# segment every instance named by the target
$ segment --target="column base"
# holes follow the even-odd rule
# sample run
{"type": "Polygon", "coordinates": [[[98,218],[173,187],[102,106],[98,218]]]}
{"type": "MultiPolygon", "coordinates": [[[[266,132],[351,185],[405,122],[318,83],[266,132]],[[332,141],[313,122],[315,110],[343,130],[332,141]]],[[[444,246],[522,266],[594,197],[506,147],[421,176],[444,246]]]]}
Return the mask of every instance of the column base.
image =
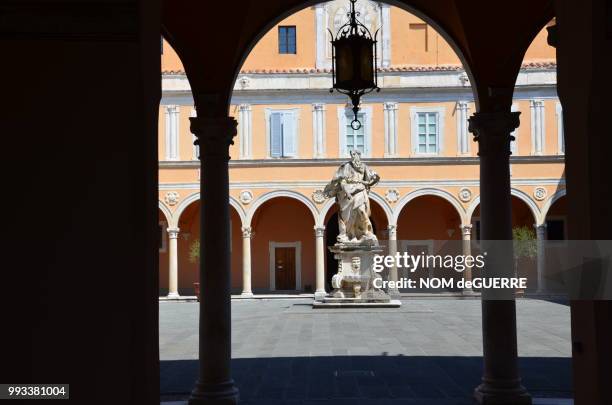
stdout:
{"type": "Polygon", "coordinates": [[[519,385],[519,387],[513,388],[494,388],[487,384],[480,384],[474,391],[474,397],[477,403],[483,405],[532,405],[532,399],[530,395],[523,386],[519,385]]]}
{"type": "Polygon", "coordinates": [[[168,299],[179,299],[181,298],[179,294],[178,293],[170,292],[172,293],[168,293],[167,298],[168,299]]]}
{"type": "Polygon", "coordinates": [[[314,295],[315,302],[316,301],[323,301],[323,299],[327,296],[327,292],[325,291],[316,291],[314,295]]]}
{"type": "Polygon", "coordinates": [[[214,384],[203,384],[198,381],[188,401],[188,405],[236,405],[239,401],[239,392],[233,380],[230,380],[224,383],[214,384]]]}
{"type": "Polygon", "coordinates": [[[462,291],[462,295],[465,296],[478,296],[479,294],[477,292],[470,288],[471,289],[463,289],[462,291]]]}
{"type": "Polygon", "coordinates": [[[250,298],[254,297],[254,294],[251,292],[242,292],[241,295],[241,297],[246,298],[250,298]]]}

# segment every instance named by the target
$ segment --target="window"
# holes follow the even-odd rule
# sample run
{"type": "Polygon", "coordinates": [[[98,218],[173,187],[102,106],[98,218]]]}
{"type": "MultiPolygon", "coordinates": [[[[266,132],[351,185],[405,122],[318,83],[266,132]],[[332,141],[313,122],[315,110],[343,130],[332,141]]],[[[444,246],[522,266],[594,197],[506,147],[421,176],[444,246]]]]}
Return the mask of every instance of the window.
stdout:
{"type": "Polygon", "coordinates": [[[346,151],[357,150],[363,155],[367,154],[366,153],[365,142],[365,113],[358,113],[358,120],[362,123],[361,127],[357,130],[352,128],[351,123],[354,119],[354,115],[352,111],[347,115],[346,120],[346,151]]]}
{"type": "Polygon", "coordinates": [[[417,148],[416,152],[420,154],[434,154],[438,153],[438,139],[439,135],[438,114],[437,112],[419,112],[417,115],[417,148]]]}
{"type": "Polygon", "coordinates": [[[296,113],[292,111],[276,111],[270,113],[269,117],[270,147],[270,156],[275,158],[292,157],[296,157],[297,146],[296,113]]]}
{"type": "Polygon", "coordinates": [[[296,54],[296,26],[279,26],[278,30],[279,46],[279,54],[296,54]]]}
{"type": "Polygon", "coordinates": [[[546,221],[546,236],[547,240],[565,240],[565,221],[562,219],[550,219],[546,221]]]}
{"type": "Polygon", "coordinates": [[[343,106],[338,106],[337,114],[338,120],[338,138],[339,154],[340,158],[349,157],[349,150],[357,150],[361,152],[362,157],[371,157],[372,143],[372,116],[373,114],[371,105],[366,105],[361,107],[358,113],[358,118],[362,125],[358,130],[354,130],[350,124],[354,119],[354,113],[349,107],[343,106]]]}

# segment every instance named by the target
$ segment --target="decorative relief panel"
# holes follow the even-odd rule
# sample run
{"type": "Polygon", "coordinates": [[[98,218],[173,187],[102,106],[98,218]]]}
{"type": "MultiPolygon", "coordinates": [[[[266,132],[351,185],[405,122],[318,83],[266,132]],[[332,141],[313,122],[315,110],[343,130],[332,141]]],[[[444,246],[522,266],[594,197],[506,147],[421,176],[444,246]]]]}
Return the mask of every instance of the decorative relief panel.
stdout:
{"type": "Polygon", "coordinates": [[[247,190],[244,190],[240,192],[239,197],[240,202],[245,205],[249,204],[253,199],[253,195],[251,191],[247,190]]]}
{"type": "Polygon", "coordinates": [[[385,193],[385,197],[388,202],[393,203],[397,202],[399,200],[400,196],[400,194],[398,190],[394,189],[390,189],[385,193]]]}
{"type": "Polygon", "coordinates": [[[180,198],[179,193],[174,191],[169,191],[171,192],[167,192],[164,198],[165,202],[170,206],[174,206],[178,203],[180,198]]]}
{"type": "Polygon", "coordinates": [[[321,203],[325,202],[326,198],[322,190],[315,190],[312,195],[312,198],[314,202],[318,204],[323,204],[321,203]]]}
{"type": "Polygon", "coordinates": [[[470,189],[468,188],[463,188],[459,191],[458,195],[461,201],[465,202],[469,202],[472,198],[472,193],[470,189]]]}
{"type": "Polygon", "coordinates": [[[547,195],[547,190],[543,187],[536,187],[533,194],[535,199],[539,201],[541,201],[545,199],[547,195]]]}

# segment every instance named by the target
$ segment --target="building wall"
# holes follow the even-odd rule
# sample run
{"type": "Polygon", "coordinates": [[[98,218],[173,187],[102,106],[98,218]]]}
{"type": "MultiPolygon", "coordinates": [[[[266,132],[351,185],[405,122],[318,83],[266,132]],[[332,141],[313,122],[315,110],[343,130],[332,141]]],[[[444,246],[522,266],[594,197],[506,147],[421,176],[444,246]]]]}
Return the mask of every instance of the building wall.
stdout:
{"type": "MultiPolygon", "coordinates": [[[[269,290],[269,242],[301,242],[301,287],[314,286],[314,225],[326,225],[334,211],[330,201],[317,197],[338,166],[348,155],[340,151],[345,122],[340,118],[347,108],[347,97],[330,92],[331,80],[327,27],[336,27],[343,14],[344,1],[335,1],[301,10],[273,27],[253,48],[239,74],[228,114],[238,120],[238,134],[230,150],[230,192],[232,203],[232,288],[239,293],[242,286],[242,227],[252,227],[255,233],[252,239],[252,283],[255,293],[269,290]],[[270,113],[276,111],[294,111],[296,116],[297,154],[290,158],[270,158],[270,113]],[[296,54],[278,54],[278,25],[296,26],[296,54]],[[317,122],[322,117],[324,150],[317,150],[317,122]],[[323,112],[316,113],[319,104],[323,112]]],[[[476,111],[470,84],[458,57],[443,37],[421,19],[400,9],[367,2],[361,6],[362,17],[371,28],[382,27],[379,37],[379,81],[382,91],[365,97],[361,106],[367,117],[364,122],[369,148],[365,161],[381,175],[381,182],[372,189],[372,216],[380,239],[388,238],[387,225],[397,225],[398,239],[461,240],[461,225],[477,222],[479,194],[478,151],[461,113],[467,118],[476,111]],[[438,153],[422,155],[414,151],[416,111],[439,113],[440,149],[438,153]],[[396,153],[389,154],[389,135],[396,133],[396,153]],[[469,150],[461,151],[459,139],[464,136],[469,150]],[[396,105],[393,113],[386,109],[396,105]]],[[[511,163],[514,225],[532,225],[545,222],[546,211],[551,204],[556,217],[564,217],[564,204],[552,204],[564,191],[564,160],[561,145],[561,113],[556,92],[555,52],[546,42],[546,33],[543,29],[528,50],[516,85],[513,109],[521,113],[511,163]]],[[[166,42],[162,59],[163,94],[159,117],[160,203],[170,215],[168,221],[182,229],[179,239],[179,293],[191,295],[197,276],[197,265],[188,261],[189,244],[199,237],[198,200],[200,167],[189,130],[189,117],[195,114],[189,86],[178,57],[166,42]]],[[[160,282],[162,295],[168,287],[168,253],[160,252],[160,282]]]]}

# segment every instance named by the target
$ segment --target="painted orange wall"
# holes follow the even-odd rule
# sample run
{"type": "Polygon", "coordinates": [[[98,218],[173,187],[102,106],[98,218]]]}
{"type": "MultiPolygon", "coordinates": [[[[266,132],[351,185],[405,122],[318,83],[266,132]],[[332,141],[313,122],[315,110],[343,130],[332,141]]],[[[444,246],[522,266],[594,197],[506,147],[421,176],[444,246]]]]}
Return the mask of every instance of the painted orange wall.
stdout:
{"type": "Polygon", "coordinates": [[[308,7],[286,18],[266,33],[256,45],[251,52],[243,65],[242,70],[298,68],[311,67],[315,65],[316,56],[315,25],[314,8],[308,7]],[[296,26],[296,54],[279,54],[278,49],[278,26],[296,26]]]}

